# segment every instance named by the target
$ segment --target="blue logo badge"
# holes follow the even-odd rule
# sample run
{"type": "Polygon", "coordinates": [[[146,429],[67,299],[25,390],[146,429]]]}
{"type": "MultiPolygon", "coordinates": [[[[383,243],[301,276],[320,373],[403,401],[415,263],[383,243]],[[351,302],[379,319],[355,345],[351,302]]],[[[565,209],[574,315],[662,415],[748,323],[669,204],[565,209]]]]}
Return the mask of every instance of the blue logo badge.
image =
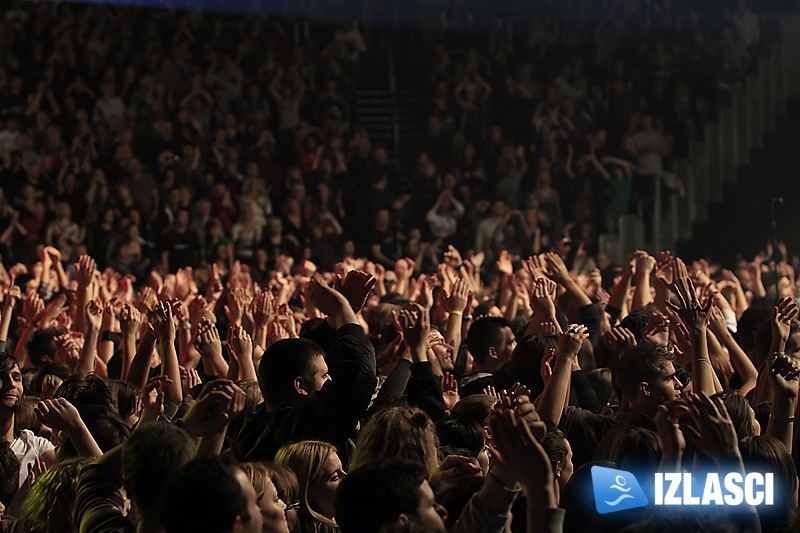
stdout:
{"type": "Polygon", "coordinates": [[[606,514],[646,506],[649,502],[638,482],[632,473],[625,471],[597,466],[592,466],[591,470],[593,487],[597,512],[601,514],[606,514]]]}

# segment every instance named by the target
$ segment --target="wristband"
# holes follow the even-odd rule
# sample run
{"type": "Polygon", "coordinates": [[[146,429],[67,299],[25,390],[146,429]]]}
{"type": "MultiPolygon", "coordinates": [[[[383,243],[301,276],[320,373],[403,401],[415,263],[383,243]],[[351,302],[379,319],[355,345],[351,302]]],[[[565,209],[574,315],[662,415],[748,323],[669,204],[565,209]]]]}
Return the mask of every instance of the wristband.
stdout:
{"type": "Polygon", "coordinates": [[[777,357],[781,356],[785,356],[786,355],[785,352],[772,352],[772,356],[777,357]]]}
{"type": "Polygon", "coordinates": [[[777,420],[784,421],[787,423],[792,423],[796,420],[794,415],[786,417],[779,417],[772,415],[769,417],[777,420]]]}
{"type": "Polygon", "coordinates": [[[463,316],[463,312],[459,310],[452,310],[451,313],[451,315],[463,316]]]}

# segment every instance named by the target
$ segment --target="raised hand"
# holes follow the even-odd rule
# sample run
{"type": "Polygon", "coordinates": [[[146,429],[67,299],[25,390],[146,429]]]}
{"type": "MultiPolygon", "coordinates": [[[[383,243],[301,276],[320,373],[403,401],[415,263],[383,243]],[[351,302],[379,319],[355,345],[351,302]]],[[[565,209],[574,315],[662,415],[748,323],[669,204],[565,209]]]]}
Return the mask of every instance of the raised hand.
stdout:
{"type": "Polygon", "coordinates": [[[419,305],[415,303],[410,303],[403,308],[400,312],[394,314],[396,325],[403,332],[406,344],[413,350],[427,350],[427,342],[430,332],[430,312],[419,305]]]}
{"type": "Polygon", "coordinates": [[[410,279],[413,274],[415,266],[415,262],[409,258],[403,258],[396,261],[395,266],[395,274],[399,280],[406,280],[410,279]]]}
{"type": "Polygon", "coordinates": [[[458,388],[458,382],[453,374],[446,371],[440,379],[444,403],[446,409],[451,411],[460,399],[458,388]]]}
{"type": "Polygon", "coordinates": [[[194,342],[194,346],[203,357],[211,357],[216,358],[222,356],[222,345],[218,330],[215,325],[205,319],[200,325],[197,337],[194,342]]]}
{"type": "Polygon", "coordinates": [[[327,285],[322,278],[317,273],[312,279],[305,291],[305,298],[324,314],[329,316],[334,316],[341,313],[346,308],[352,312],[352,309],[345,296],[327,285]]]}
{"type": "Polygon", "coordinates": [[[585,326],[578,324],[573,324],[568,327],[565,332],[562,333],[559,339],[558,352],[559,357],[563,356],[572,357],[577,357],[585,339],[589,337],[588,330],[585,326]]]}
{"type": "Polygon", "coordinates": [[[235,289],[228,293],[227,303],[224,308],[229,324],[233,324],[240,325],[244,314],[245,302],[244,294],[244,289],[235,289]]]}
{"type": "Polygon", "coordinates": [[[785,345],[791,333],[791,321],[796,318],[798,314],[798,308],[793,298],[780,298],[773,308],[771,323],[773,337],[785,345]]]}
{"type": "Polygon", "coordinates": [[[85,289],[94,279],[96,271],[96,264],[93,258],[87,255],[81,255],[76,266],[75,277],[76,281],[78,282],[79,288],[85,289]]]}
{"type": "Polygon", "coordinates": [[[520,482],[530,502],[547,507],[554,507],[556,503],[553,487],[554,476],[550,460],[539,441],[545,434],[544,423],[537,420],[538,416],[532,409],[532,415],[521,417],[516,412],[507,408],[493,411],[490,418],[490,426],[492,433],[493,459],[502,469],[520,482]]]}
{"type": "Polygon", "coordinates": [[[506,275],[510,275],[513,274],[513,267],[510,254],[507,251],[503,250],[500,254],[499,258],[496,264],[499,271],[506,275]]]}
{"type": "Polygon", "coordinates": [[[245,392],[229,380],[216,380],[206,384],[203,390],[183,419],[183,428],[193,437],[208,436],[224,432],[232,417],[244,410],[245,400],[245,392]]]}
{"type": "Polygon", "coordinates": [[[696,331],[705,331],[710,317],[710,310],[713,304],[713,299],[701,304],[693,287],[689,278],[685,264],[680,259],[676,258],[673,264],[675,275],[675,281],[672,286],[672,290],[676,294],[679,304],[677,305],[670,301],[666,302],[669,308],[676,312],[680,319],[685,323],[687,327],[696,331]]]}
{"type": "Polygon", "coordinates": [[[704,391],[697,394],[688,395],[686,402],[689,408],[689,414],[694,422],[694,426],[687,424],[681,424],[681,429],[684,435],[693,445],[718,464],[734,459],[741,460],[737,437],[735,429],[723,400],[719,396],[709,397],[704,391]]]}
{"type": "Polygon", "coordinates": [[[625,350],[634,346],[636,346],[637,342],[635,337],[631,331],[623,327],[614,327],[603,335],[603,341],[606,347],[615,354],[620,354],[625,350]]]}
{"type": "Polygon", "coordinates": [[[773,394],[778,393],[786,400],[795,400],[798,395],[798,389],[800,386],[800,380],[797,379],[800,374],[800,369],[794,366],[791,360],[787,355],[779,356],[772,360],[768,374],[773,394]]]}
{"type": "Polygon", "coordinates": [[[99,300],[95,299],[88,302],[85,309],[87,324],[90,330],[100,331],[103,313],[103,308],[99,300]]]}
{"type": "Polygon", "coordinates": [[[553,363],[556,352],[554,348],[549,348],[545,354],[542,358],[540,365],[540,374],[542,379],[545,386],[552,376],[553,372],[553,363]]]}
{"type": "Polygon", "coordinates": [[[70,402],[63,398],[57,398],[40,401],[34,409],[35,414],[42,424],[56,430],[68,433],[80,429],[84,424],[77,410],[70,402]]]}
{"type": "Polygon", "coordinates": [[[670,322],[667,316],[661,313],[657,312],[651,314],[642,330],[643,336],[647,339],[663,347],[667,347],[669,343],[670,329],[670,322]]]}
{"type": "Polygon", "coordinates": [[[125,302],[120,313],[120,325],[122,334],[126,336],[132,336],[136,334],[143,320],[143,316],[136,307],[125,302]]]}
{"type": "Polygon", "coordinates": [[[568,269],[560,256],[552,251],[543,255],[544,262],[546,266],[548,275],[558,283],[563,285],[571,281],[568,269]]]}
{"type": "Polygon", "coordinates": [[[469,285],[464,279],[457,279],[454,283],[449,294],[444,299],[446,307],[451,313],[455,311],[463,314],[469,303],[470,290],[469,285]]]}
{"type": "Polygon", "coordinates": [[[240,326],[232,326],[229,328],[228,343],[236,358],[240,361],[246,358],[252,360],[253,350],[253,343],[249,334],[245,331],[243,327],[239,325],[240,326]]]}
{"type": "Polygon", "coordinates": [[[172,308],[169,302],[161,301],[156,306],[150,318],[150,324],[159,342],[164,343],[169,343],[174,342],[176,334],[172,308]]]}
{"type": "Polygon", "coordinates": [[[143,424],[156,421],[164,410],[165,391],[163,390],[166,385],[173,382],[169,377],[163,375],[148,379],[148,380],[140,396],[142,401],[142,413],[140,417],[139,424],[143,424]]]}
{"type": "Polygon", "coordinates": [[[364,271],[356,270],[351,270],[343,279],[340,286],[335,288],[342,293],[350,304],[354,312],[358,313],[364,305],[377,280],[371,275],[364,271]]]}

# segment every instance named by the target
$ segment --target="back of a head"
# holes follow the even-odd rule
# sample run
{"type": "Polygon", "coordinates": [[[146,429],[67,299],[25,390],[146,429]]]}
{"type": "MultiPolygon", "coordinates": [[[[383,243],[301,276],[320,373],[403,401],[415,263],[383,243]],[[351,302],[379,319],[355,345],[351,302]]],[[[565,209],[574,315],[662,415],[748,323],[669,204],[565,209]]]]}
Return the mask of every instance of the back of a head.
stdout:
{"type": "Polygon", "coordinates": [[[443,449],[454,449],[463,450],[458,454],[463,454],[470,457],[477,457],[484,448],[485,442],[485,438],[482,426],[475,422],[463,422],[454,418],[448,418],[436,424],[436,430],[439,441],[440,456],[443,449]]]}
{"type": "Polygon", "coordinates": [[[420,462],[425,465],[431,475],[438,465],[438,438],[434,427],[429,417],[422,410],[412,407],[390,407],[373,415],[362,430],[357,442],[356,449],[351,459],[350,468],[354,469],[387,458],[400,458],[420,462]]]}
{"type": "Polygon", "coordinates": [[[53,375],[61,379],[62,381],[68,377],[70,373],[69,369],[63,364],[50,362],[52,363],[46,363],[40,366],[32,378],[29,394],[33,396],[40,397],[42,390],[43,382],[46,376],[53,375]]]}
{"type": "Polygon", "coordinates": [[[194,457],[195,449],[193,441],[185,431],[173,425],[164,423],[151,423],[137,429],[125,443],[122,454],[122,471],[123,481],[131,498],[142,510],[156,510],[158,495],[165,478],[187,463],[194,457]]]}
{"type": "Polygon", "coordinates": [[[93,374],[85,376],[78,374],[70,374],[58,388],[54,394],[54,398],[63,398],[67,400],[74,406],[79,409],[83,406],[89,405],[106,407],[110,409],[113,408],[113,395],[110,387],[107,381],[93,374]]]}
{"type": "Polygon", "coordinates": [[[489,417],[492,410],[497,401],[495,397],[484,394],[475,394],[462,399],[455,405],[451,413],[452,417],[463,422],[475,422],[484,427],[489,425],[489,417]]]}
{"type": "Polygon", "coordinates": [[[798,488],[797,470],[791,454],[783,443],[774,437],[766,436],[753,436],[742,439],[739,446],[746,473],[773,473],[775,487],[773,491],[775,499],[774,506],[761,506],[757,508],[763,531],[783,531],[790,524],[795,506],[794,497],[798,488]]]}
{"type": "Polygon", "coordinates": [[[620,326],[626,328],[631,331],[638,341],[642,339],[643,335],[642,331],[648,320],[651,314],[658,312],[656,305],[647,305],[636,310],[627,315],[620,323],[620,326]]]}
{"type": "Polygon", "coordinates": [[[261,391],[264,398],[270,406],[277,408],[283,407],[291,404],[294,379],[299,376],[311,381],[312,365],[315,358],[324,355],[323,349],[316,343],[310,340],[297,338],[281,340],[269,346],[263,355],[258,370],[258,380],[261,391]]]}
{"type": "Polygon", "coordinates": [[[23,504],[21,517],[28,531],[34,532],[41,531],[52,533],[72,533],[78,529],[74,522],[74,507],[77,490],[77,485],[80,469],[90,460],[84,457],[79,457],[63,461],[49,467],[43,475],[37,478],[23,504]]]}
{"type": "Polygon", "coordinates": [[[544,388],[544,383],[542,379],[540,369],[542,359],[550,348],[556,349],[558,342],[558,337],[554,335],[534,334],[526,337],[519,342],[513,352],[509,367],[515,378],[531,390],[531,397],[536,397],[544,388]]]}
{"type": "Polygon", "coordinates": [[[629,471],[655,472],[660,464],[662,453],[662,449],[658,434],[654,431],[642,428],[635,428],[628,431],[620,443],[615,460],[618,469],[629,471]]]}
{"type": "Polygon", "coordinates": [[[420,485],[428,478],[426,468],[418,462],[395,458],[389,458],[354,469],[342,481],[336,493],[336,511],[337,523],[343,533],[373,533],[396,521],[401,514],[414,515],[417,511],[420,501],[420,485]]]}
{"type": "Polygon", "coordinates": [[[498,348],[503,342],[505,338],[503,329],[510,327],[509,322],[503,318],[495,317],[483,317],[473,322],[467,333],[466,343],[470,353],[478,364],[484,364],[486,360],[489,347],[498,348]]]}
{"type": "Polygon", "coordinates": [[[33,366],[38,368],[45,362],[51,362],[55,360],[56,354],[56,347],[53,340],[56,336],[60,335],[65,332],[57,328],[45,328],[47,329],[36,330],[31,338],[26,345],[28,355],[33,366]],[[43,361],[46,356],[47,361],[43,361]]]}
{"type": "Polygon", "coordinates": [[[159,500],[161,507],[161,519],[166,533],[219,533],[233,531],[237,516],[245,523],[250,521],[247,499],[236,477],[237,465],[232,459],[223,457],[193,459],[170,475],[162,488],[159,500]]]}

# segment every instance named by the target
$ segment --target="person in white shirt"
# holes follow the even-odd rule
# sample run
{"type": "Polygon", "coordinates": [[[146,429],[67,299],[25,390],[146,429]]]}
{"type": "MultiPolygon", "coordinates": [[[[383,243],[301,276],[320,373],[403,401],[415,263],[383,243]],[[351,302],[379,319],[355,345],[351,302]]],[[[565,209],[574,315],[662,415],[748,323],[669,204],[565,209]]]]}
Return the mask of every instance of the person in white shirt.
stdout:
{"type": "Polygon", "coordinates": [[[444,241],[456,234],[458,221],[465,211],[464,206],[453,196],[451,191],[447,190],[441,193],[437,199],[436,203],[431,207],[426,216],[432,234],[434,238],[444,241]]]}
{"type": "Polygon", "coordinates": [[[22,376],[18,362],[8,352],[3,352],[0,357],[0,429],[6,442],[8,442],[20,463],[19,482],[20,488],[28,478],[28,468],[39,459],[47,465],[53,465],[56,461],[55,449],[52,443],[46,439],[36,436],[29,430],[17,430],[15,423],[15,416],[24,395],[22,376]]]}

